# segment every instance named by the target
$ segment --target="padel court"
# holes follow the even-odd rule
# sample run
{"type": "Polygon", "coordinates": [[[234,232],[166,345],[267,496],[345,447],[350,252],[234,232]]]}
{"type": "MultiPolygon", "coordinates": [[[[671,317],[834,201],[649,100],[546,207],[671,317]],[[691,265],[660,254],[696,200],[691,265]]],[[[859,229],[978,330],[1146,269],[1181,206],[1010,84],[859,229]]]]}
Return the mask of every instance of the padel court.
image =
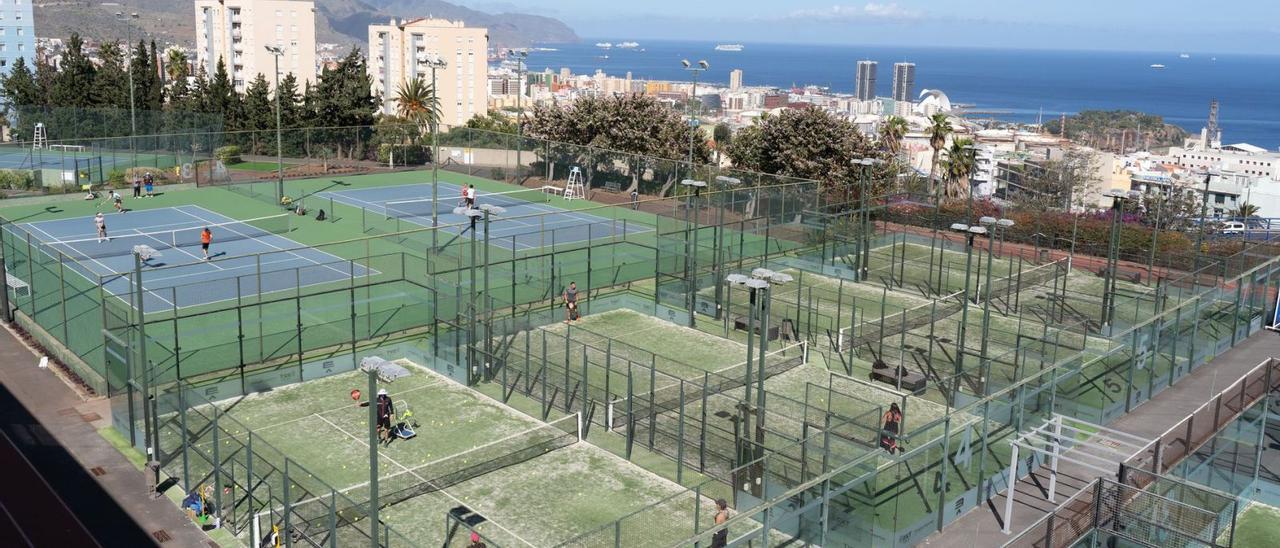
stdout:
{"type": "Polygon", "coordinates": [[[6,225],[13,242],[22,242],[29,237],[37,261],[57,264],[59,252],[67,258],[65,265],[97,285],[101,281],[105,293],[129,301],[132,289],[128,274],[134,270],[133,245],[143,244],[158,250],[162,255],[144,263],[144,306],[148,312],[203,305],[237,298],[247,294],[263,294],[340,281],[372,273],[368,269],[336,256],[303,245],[280,234],[287,233],[294,216],[287,214],[240,222],[196,205],[105,214],[109,241],[98,241],[93,216],[6,225]],[[213,235],[208,261],[203,260],[199,232],[208,226],[213,235]],[[192,286],[180,292],[173,289],[180,286],[192,286]]]}
{"type": "MultiPolygon", "coordinates": [[[[575,243],[653,231],[652,227],[582,212],[563,209],[549,203],[553,196],[539,188],[497,193],[478,193],[477,206],[488,204],[504,207],[505,212],[492,220],[490,227],[491,245],[515,251],[535,249],[554,244],[575,243]]],[[[400,219],[425,227],[431,227],[431,183],[319,192],[318,197],[331,198],[336,202],[365,210],[365,214],[400,219]]],[[[459,235],[469,222],[466,216],[455,214],[453,210],[461,205],[462,186],[441,181],[437,190],[436,211],[439,224],[446,225],[443,230],[459,235]]]]}

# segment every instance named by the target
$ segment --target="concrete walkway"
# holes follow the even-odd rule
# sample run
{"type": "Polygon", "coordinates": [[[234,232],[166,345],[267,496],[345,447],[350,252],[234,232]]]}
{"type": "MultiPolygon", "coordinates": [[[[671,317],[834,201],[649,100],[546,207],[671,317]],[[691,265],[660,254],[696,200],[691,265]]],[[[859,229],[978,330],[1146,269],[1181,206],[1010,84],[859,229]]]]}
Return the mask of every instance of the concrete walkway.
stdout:
{"type": "MultiPolygon", "coordinates": [[[[1263,329],[1234,348],[1204,364],[1169,388],[1107,426],[1148,439],[1154,439],[1195,411],[1200,406],[1267,358],[1280,356],[1280,335],[1263,329]]],[[[976,548],[997,547],[1014,538],[1100,475],[1092,470],[1064,463],[1059,469],[1057,503],[1048,502],[1040,488],[1028,478],[1017,482],[1013,513],[1012,534],[1006,535],[1001,532],[1006,497],[1003,492],[957,519],[940,532],[936,532],[921,543],[925,546],[952,548],[976,548]]],[[[1035,473],[1040,485],[1048,485],[1047,470],[1042,468],[1035,473]]]]}
{"type": "MultiPolygon", "coordinates": [[[[23,506],[30,501],[47,500],[46,506],[62,514],[45,514],[37,520],[67,522],[58,534],[90,533],[101,546],[217,546],[168,499],[149,497],[145,475],[95,430],[109,425],[109,403],[105,398],[83,399],[50,369],[37,368],[39,357],[9,329],[0,329],[0,428],[33,469],[35,477],[24,477],[25,483],[0,481],[0,508],[11,514],[30,509],[23,506]],[[49,493],[28,494],[19,498],[24,504],[12,505],[14,491],[43,488],[49,493]]],[[[84,542],[54,544],[18,537],[12,544],[0,537],[0,545],[13,546],[92,546],[84,542]]],[[[10,520],[28,536],[49,534],[38,529],[43,525],[15,515],[10,520]]],[[[4,460],[21,463],[23,458],[12,456],[4,460]]],[[[5,536],[6,527],[0,526],[0,536],[5,536]]]]}

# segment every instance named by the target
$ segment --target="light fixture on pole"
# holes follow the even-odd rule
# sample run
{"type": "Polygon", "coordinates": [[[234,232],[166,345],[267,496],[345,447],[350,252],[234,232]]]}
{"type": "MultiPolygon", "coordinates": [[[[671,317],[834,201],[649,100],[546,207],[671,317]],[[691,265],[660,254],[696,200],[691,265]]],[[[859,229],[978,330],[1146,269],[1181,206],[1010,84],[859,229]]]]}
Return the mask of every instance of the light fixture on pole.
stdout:
{"type": "MultiPolygon", "coordinates": [[[[437,85],[437,70],[447,69],[447,62],[433,54],[424,54],[418,58],[419,64],[426,64],[431,72],[432,106],[429,114],[431,122],[432,142],[432,228],[438,227],[438,172],[439,160],[438,129],[440,112],[437,85]]],[[[435,251],[437,244],[437,230],[432,230],[432,250],[435,251]]]]}
{"type": "Polygon", "coordinates": [[[691,64],[687,59],[681,61],[683,69],[691,73],[692,77],[692,88],[690,96],[690,102],[686,104],[686,108],[689,112],[690,135],[688,157],[690,176],[692,176],[694,167],[694,143],[699,124],[697,116],[698,112],[693,112],[693,102],[697,102],[697,97],[696,93],[699,74],[709,69],[709,63],[705,60],[699,60],[696,65],[691,64]]]}
{"type": "Polygon", "coordinates": [[[520,170],[521,170],[523,114],[521,103],[521,99],[525,89],[524,70],[526,61],[528,56],[528,52],[524,50],[508,50],[508,56],[513,57],[517,63],[517,75],[518,79],[517,86],[516,102],[517,114],[517,148],[515,172],[515,182],[520,185],[520,170]]]}
{"type": "Polygon", "coordinates": [[[1141,193],[1135,190],[1123,191],[1113,188],[1104,195],[1112,198],[1112,219],[1106,265],[1104,275],[1104,286],[1101,324],[1104,332],[1108,334],[1114,320],[1115,306],[1116,276],[1118,268],[1118,261],[1121,221],[1125,202],[1136,202],[1141,199],[1141,193]]]}
{"type": "Polygon", "coordinates": [[[476,315],[477,310],[476,303],[476,227],[478,220],[486,215],[480,210],[463,207],[457,207],[453,209],[454,214],[466,217],[469,221],[470,241],[469,281],[468,296],[469,294],[467,341],[467,370],[466,381],[469,386],[473,383],[473,374],[475,370],[476,315]]]}
{"type": "Polygon", "coordinates": [[[981,382],[983,387],[983,396],[987,395],[988,378],[990,374],[990,361],[988,357],[988,345],[990,322],[990,309],[993,272],[994,241],[997,232],[1001,233],[1014,225],[1014,221],[1007,219],[998,219],[988,216],[979,218],[979,223],[987,229],[987,238],[988,244],[986,269],[987,273],[985,288],[983,292],[983,317],[980,356],[982,360],[981,382]]]}
{"type": "MultiPolygon", "coordinates": [[[[726,209],[724,196],[727,189],[735,188],[743,183],[738,178],[721,175],[714,179],[719,187],[715,193],[714,198],[716,203],[717,215],[714,238],[716,245],[713,255],[713,263],[716,268],[716,289],[715,302],[717,303],[716,320],[722,319],[721,315],[726,312],[720,308],[720,304],[724,296],[723,287],[723,272],[726,261],[724,255],[724,214],[726,209]]],[[[731,195],[729,201],[730,206],[734,203],[731,195]]]]}
{"type": "Polygon", "coordinates": [[[484,271],[483,282],[485,329],[485,361],[487,365],[485,369],[485,380],[492,380],[492,373],[490,369],[493,363],[492,332],[492,320],[491,316],[493,307],[490,289],[490,225],[492,217],[505,214],[506,210],[502,207],[486,203],[478,206],[483,214],[484,251],[483,255],[484,271]]]}
{"type": "MultiPolygon", "coordinates": [[[[155,402],[152,396],[152,369],[148,363],[145,312],[145,286],[143,282],[142,268],[150,259],[162,256],[160,252],[145,244],[132,246],[132,254],[134,259],[133,288],[131,295],[134,300],[134,307],[137,324],[137,367],[133,371],[133,375],[138,375],[140,370],[144,419],[144,443],[147,460],[152,461],[160,458],[156,453],[159,440],[157,411],[154,407],[155,402]]],[[[158,476],[152,479],[158,480],[158,476]]]]}
{"type": "Polygon", "coordinates": [[[871,238],[869,203],[866,198],[870,187],[870,179],[872,168],[882,165],[884,161],[877,158],[862,158],[856,162],[861,166],[859,207],[860,215],[860,229],[859,227],[861,257],[859,261],[860,265],[860,279],[864,281],[869,278],[869,269],[871,238]]]}
{"type": "Polygon", "coordinates": [[[284,189],[282,155],[281,99],[280,97],[279,74],[280,73],[279,66],[280,58],[284,55],[284,51],[282,47],[268,45],[264,48],[273,55],[275,66],[275,84],[274,89],[276,113],[276,137],[277,145],[276,149],[277,163],[277,203],[282,203],[284,195],[284,189]]]}
{"type": "Polygon", "coordinates": [[[698,251],[697,241],[698,235],[696,216],[693,212],[699,208],[700,192],[708,186],[705,181],[686,179],[679,184],[693,191],[692,197],[686,197],[685,206],[686,212],[685,253],[685,278],[687,285],[688,326],[693,327],[696,321],[695,317],[697,282],[697,263],[696,258],[698,251]]]}
{"type": "Polygon", "coordinates": [[[130,108],[130,119],[131,123],[130,144],[131,150],[133,157],[133,165],[137,167],[136,143],[135,139],[137,133],[135,107],[135,90],[132,67],[133,53],[132,37],[133,25],[131,21],[139,18],[137,13],[131,13],[126,16],[123,12],[116,12],[115,17],[118,21],[122,21],[126,25],[128,38],[127,39],[126,50],[129,54],[127,58],[128,64],[126,68],[128,73],[130,108]]]}
{"type": "Polygon", "coordinates": [[[963,291],[962,314],[958,330],[952,397],[953,404],[959,392],[960,382],[964,365],[966,328],[967,324],[968,310],[970,302],[970,285],[972,270],[972,257],[975,237],[987,233],[986,228],[979,226],[972,226],[961,223],[955,223],[950,226],[951,231],[964,235],[966,239],[965,283],[963,291]]]}

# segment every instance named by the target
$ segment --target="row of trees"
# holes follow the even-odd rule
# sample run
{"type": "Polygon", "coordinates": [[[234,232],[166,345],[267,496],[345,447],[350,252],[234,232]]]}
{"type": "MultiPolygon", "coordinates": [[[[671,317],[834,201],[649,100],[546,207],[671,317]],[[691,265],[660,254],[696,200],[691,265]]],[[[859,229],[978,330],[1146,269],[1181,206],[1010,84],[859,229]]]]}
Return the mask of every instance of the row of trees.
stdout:
{"type": "MultiPolygon", "coordinates": [[[[8,110],[5,114],[19,139],[29,139],[34,122],[44,121],[51,140],[129,135],[130,79],[132,75],[134,101],[139,135],[193,131],[230,131],[223,143],[251,146],[250,153],[274,153],[274,139],[254,139],[251,132],[276,129],[275,95],[265,75],[259,74],[249,82],[243,93],[237,92],[224,62],[219,60],[212,75],[201,67],[192,75],[184,56],[174,49],[160,56],[154,43],[140,42],[129,52],[121,44],[108,42],[99,47],[99,64],[90,59],[79,34],[71,35],[60,68],[38,60],[33,68],[19,58],[0,86],[8,110]],[[86,127],[76,121],[97,110],[121,113],[116,124],[86,127]],[[191,113],[202,113],[219,122],[216,127],[191,127],[191,113]],[[64,120],[53,115],[61,111],[77,118],[64,120]]],[[[355,47],[332,68],[325,68],[314,82],[302,84],[294,73],[282,76],[279,83],[281,126],[286,129],[373,125],[378,101],[372,96],[364,58],[355,47]]],[[[303,153],[308,140],[327,145],[340,157],[364,158],[371,135],[335,132],[309,140],[294,135],[286,145],[286,153],[303,153]]]]}

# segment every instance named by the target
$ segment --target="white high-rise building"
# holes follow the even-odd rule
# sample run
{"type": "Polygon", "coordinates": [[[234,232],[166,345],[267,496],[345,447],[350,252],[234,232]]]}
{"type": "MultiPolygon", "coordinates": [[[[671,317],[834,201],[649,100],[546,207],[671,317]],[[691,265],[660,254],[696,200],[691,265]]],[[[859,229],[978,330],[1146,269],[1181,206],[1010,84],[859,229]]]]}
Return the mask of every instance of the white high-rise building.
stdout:
{"type": "Polygon", "coordinates": [[[861,60],[857,64],[857,70],[855,86],[855,96],[860,101],[870,101],[876,97],[877,61],[861,60]]]}
{"type": "Polygon", "coordinates": [[[284,52],[279,61],[280,76],[291,73],[298,77],[300,90],[304,83],[314,81],[316,73],[315,11],[313,2],[289,0],[195,0],[197,67],[212,77],[219,59],[223,60],[235,89],[241,93],[258,74],[264,74],[268,82],[274,86],[275,55],[265,50],[267,46],[279,47],[284,52]]]}
{"type": "MultiPolygon", "coordinates": [[[[474,115],[488,113],[487,28],[467,28],[462,21],[422,18],[408,21],[392,21],[387,25],[369,25],[369,56],[368,69],[372,83],[373,94],[381,99],[381,111],[385,114],[395,114],[397,110],[396,96],[401,85],[419,77],[429,85],[432,76],[429,61],[433,59],[443,60],[447,66],[436,69],[436,87],[438,92],[442,123],[448,125],[462,125],[474,115]]],[[[513,93],[522,93],[523,82],[517,82],[513,93]]]]}
{"type": "Polygon", "coordinates": [[[729,90],[734,91],[742,88],[743,72],[741,69],[735,69],[730,72],[729,90]]]}

